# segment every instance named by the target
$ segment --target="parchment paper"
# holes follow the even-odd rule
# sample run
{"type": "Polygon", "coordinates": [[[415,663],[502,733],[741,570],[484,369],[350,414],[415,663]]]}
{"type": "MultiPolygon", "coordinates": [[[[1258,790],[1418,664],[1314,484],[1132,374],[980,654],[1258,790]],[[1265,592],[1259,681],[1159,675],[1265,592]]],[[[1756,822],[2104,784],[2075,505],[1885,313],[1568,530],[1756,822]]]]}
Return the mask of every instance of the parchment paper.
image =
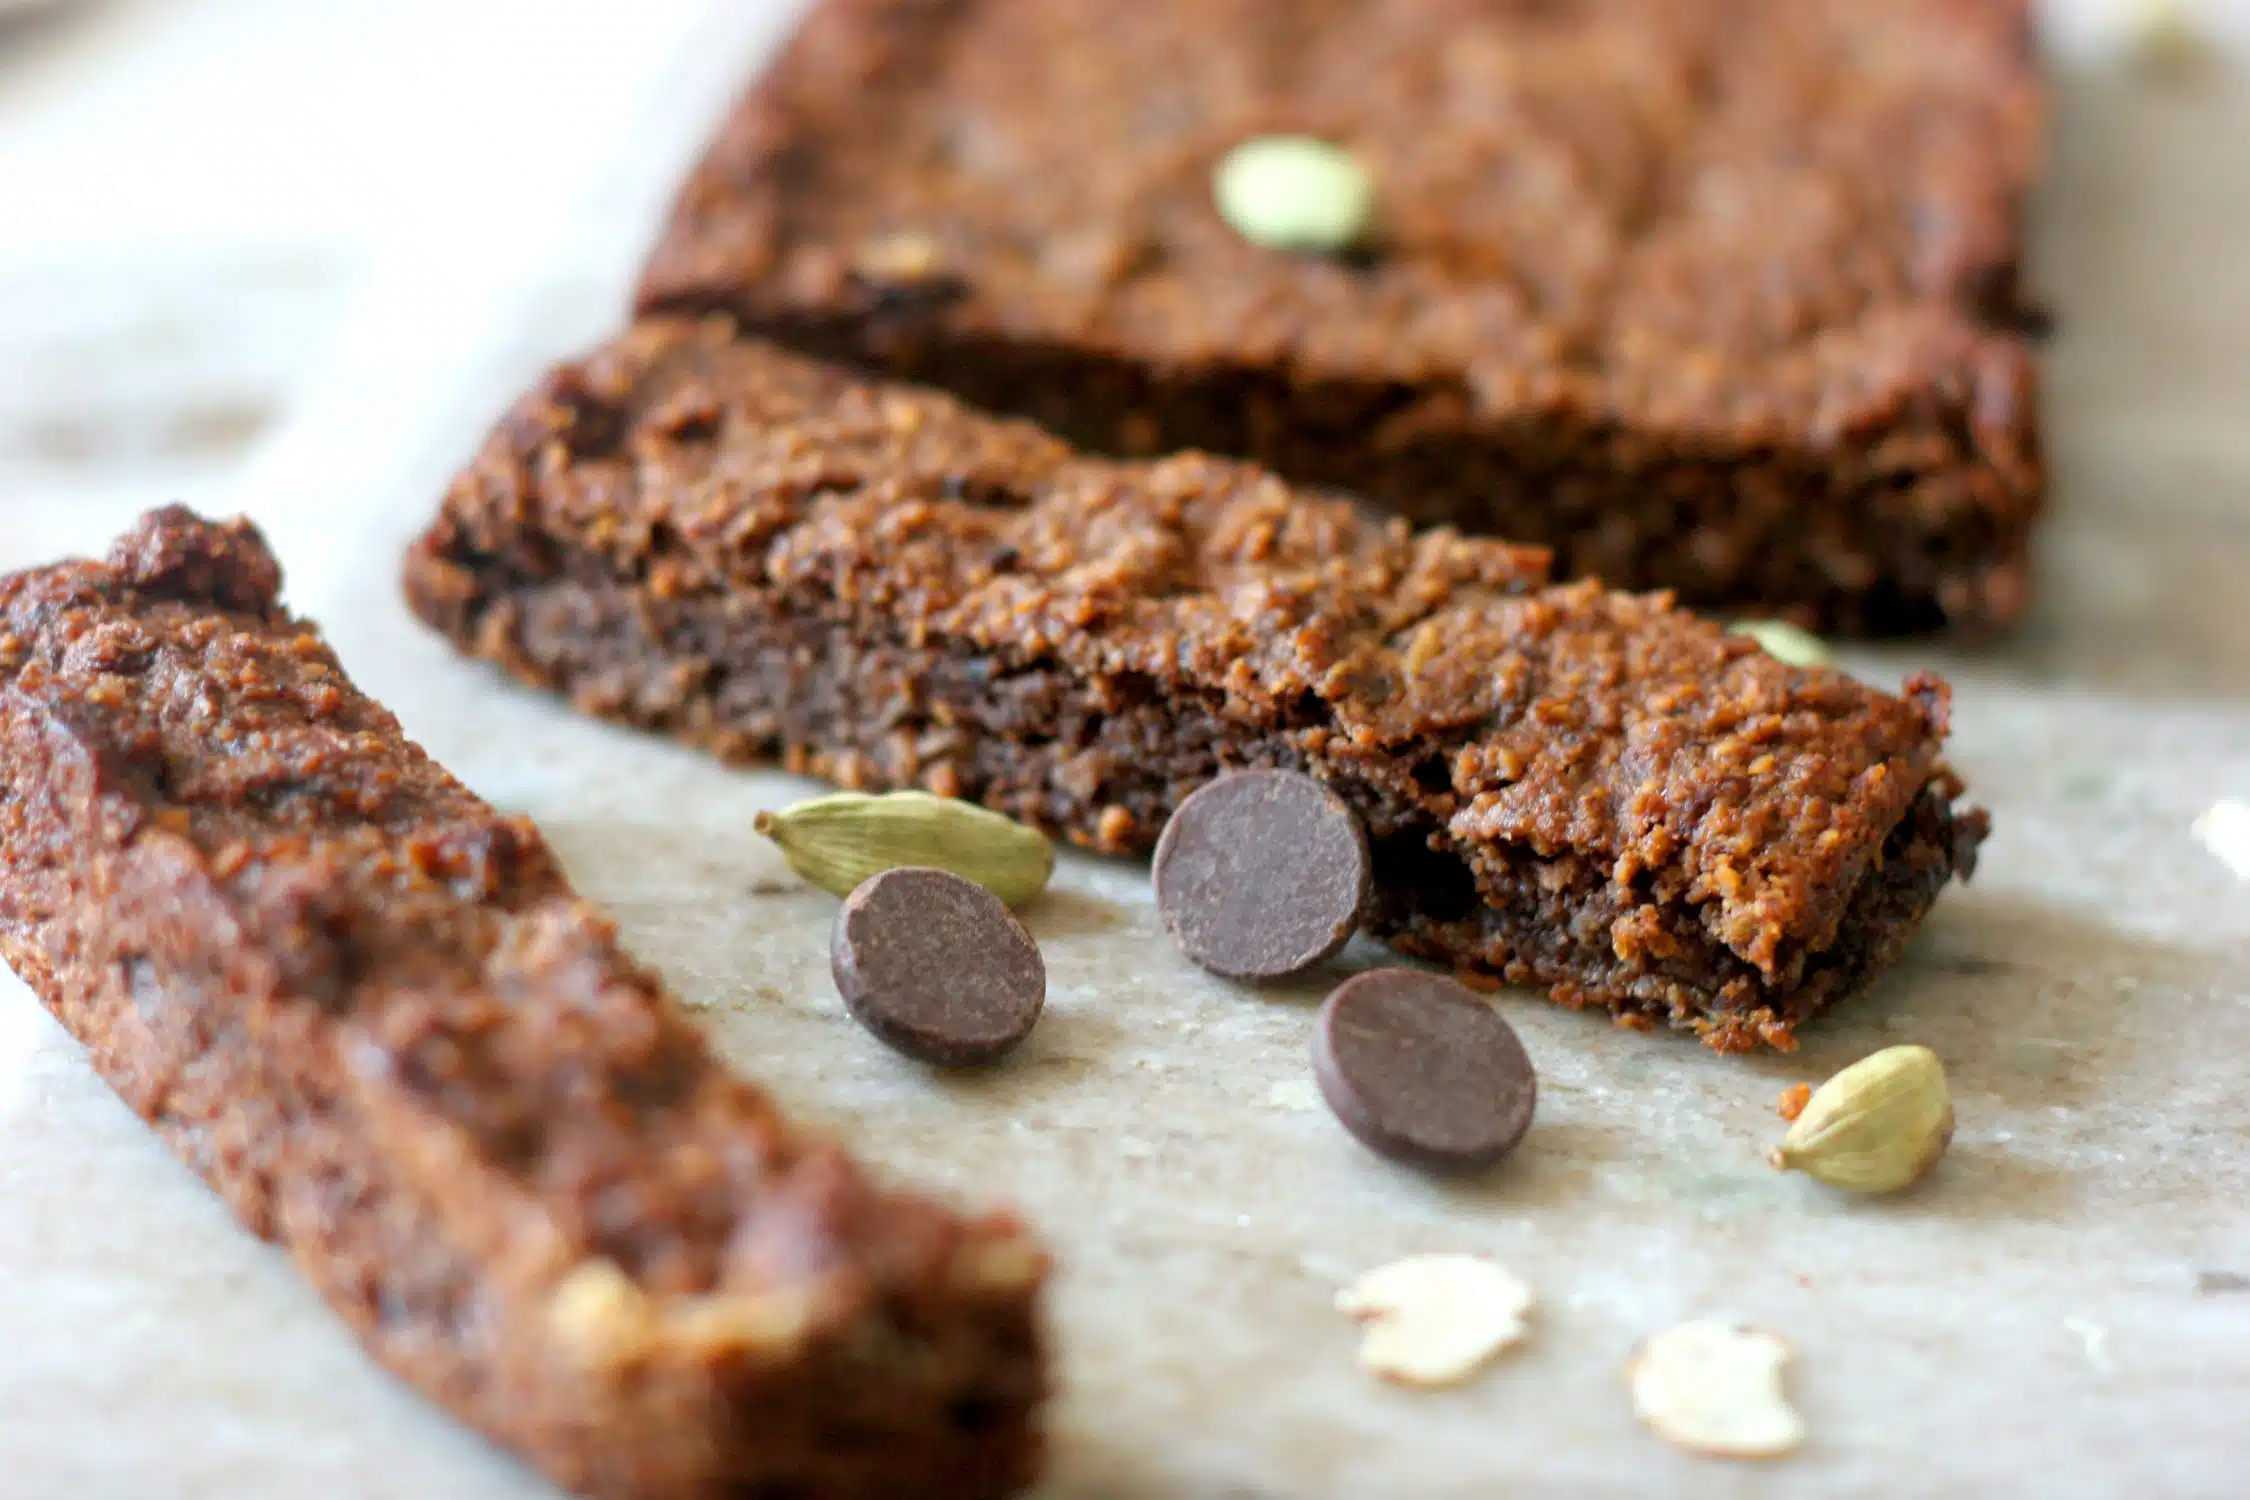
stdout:
{"type": "MultiPolygon", "coordinates": [[[[1054,1328],[1068,1390],[1055,1410],[1052,1500],[1214,1497],[2244,1495],[2250,1474],[2250,890],[2189,836],[2195,815],[2222,795],[2250,796],[2250,152],[2250,93],[2238,74],[2162,84],[2112,70],[2068,73],[2038,259],[2063,323],[2045,358],[2057,489],[2033,623],[2000,648],[1850,650],[1848,665],[1882,683],[1934,664],[1958,686],[1957,761],[1998,827],[1974,886],[1948,894],[1909,956],[1869,999],[1811,1030],[1795,1057],[1720,1058],[1512,994],[1502,1000],[1543,1073],[1539,1116],[1522,1150],[1486,1182],[1444,1187],[1370,1159],[1303,1092],[1310,1010],[1336,976],[1256,994],[1202,976],[1162,939],[1140,866],[1071,857],[1030,919],[1050,963],[1050,1011],[1021,1054],[989,1077],[935,1077],[878,1047],[846,1018],[825,972],[831,897],[788,885],[750,816],[808,790],[580,720],[453,657],[396,600],[396,554],[488,423],[536,371],[610,325],[647,227],[700,133],[776,20],[721,5],[707,42],[683,51],[586,199],[508,243],[405,250],[365,296],[295,424],[234,493],[197,498],[259,516],[290,566],[293,599],[432,752],[497,803],[529,813],[745,1073],[894,1173],[972,1199],[1019,1203],[1060,1253],[1054,1328]],[[1939,1174],[1897,1200],[1854,1202],[1764,1167],[1780,1089],[1904,1039],[1935,1046],[1950,1067],[1961,1129],[1939,1174]],[[1494,1254],[1537,1290],[1531,1341],[1463,1390],[1415,1395],[1376,1385],[1353,1366],[1356,1330],[1329,1307],[1343,1279],[1402,1254],[1443,1248],[1494,1254]],[[1812,1433],[1801,1455],[1763,1468],[1693,1459],[1636,1424],[1619,1369],[1641,1336],[1706,1313],[1755,1322],[1796,1344],[1792,1387],[1812,1433]]],[[[81,1500],[547,1496],[552,1491],[369,1363],[275,1252],[251,1241],[100,1085],[75,1047],[11,978],[0,1003],[0,1495],[81,1500]]],[[[103,545],[119,518],[54,511],[0,539],[8,567],[103,545]]]]}

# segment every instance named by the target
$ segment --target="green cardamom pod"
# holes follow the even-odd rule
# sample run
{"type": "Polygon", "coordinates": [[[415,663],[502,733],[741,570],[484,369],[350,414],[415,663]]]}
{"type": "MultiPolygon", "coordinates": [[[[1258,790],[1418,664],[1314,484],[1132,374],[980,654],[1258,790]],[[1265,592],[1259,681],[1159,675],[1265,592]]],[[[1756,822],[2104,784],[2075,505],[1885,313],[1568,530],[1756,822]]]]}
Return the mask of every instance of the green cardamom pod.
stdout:
{"type": "Polygon", "coordinates": [[[779,846],[792,869],[806,880],[841,897],[874,875],[901,866],[936,867],[980,884],[1010,906],[1020,905],[1039,893],[1051,877],[1055,857],[1052,843],[1041,832],[981,806],[920,791],[900,791],[879,795],[845,792],[816,797],[776,812],[759,812],[753,826],[779,846]]]}
{"type": "Polygon", "coordinates": [[[1351,153],[1329,142],[1305,136],[1278,135],[1252,138],[1233,149],[1215,170],[1213,188],[1216,207],[1229,226],[1253,244],[1273,250],[1339,254],[1365,241],[1374,219],[1375,189],[1371,175],[1351,153]]]}
{"type": "Polygon", "coordinates": [[[1928,1047],[1905,1045],[1886,1048],[1841,1071],[1816,1090],[1769,1161],[1779,1170],[1799,1170],[1826,1184],[1854,1192],[1883,1193],[1905,1187],[1923,1176],[1943,1154],[1954,1131],[1954,1116],[1942,1064],[1928,1047]]]}
{"type": "Polygon", "coordinates": [[[1832,660],[1827,644],[1817,635],[1780,620],[1740,621],[1727,627],[1730,632],[1751,637],[1771,656],[1789,665],[1800,667],[1814,667],[1826,665],[1832,660]]]}

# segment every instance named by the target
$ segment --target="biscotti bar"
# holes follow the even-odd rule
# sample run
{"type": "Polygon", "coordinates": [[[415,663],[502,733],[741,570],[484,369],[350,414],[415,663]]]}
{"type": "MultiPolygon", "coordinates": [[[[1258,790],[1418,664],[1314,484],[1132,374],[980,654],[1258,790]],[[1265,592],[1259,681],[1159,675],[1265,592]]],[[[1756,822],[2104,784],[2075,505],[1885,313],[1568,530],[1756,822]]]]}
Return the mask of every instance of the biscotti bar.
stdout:
{"type": "Polygon", "coordinates": [[[103,1078],[261,1235],[276,1241],[375,1355],[433,1399],[569,1486],[605,1500],[714,1500],[734,1496],[998,1500],[1034,1477],[1045,1379],[1037,1308],[1045,1257],[1009,1218],[970,1219],[875,1185],[841,1150],[797,1134],[715,1060],[652,975],[622,953],[609,922],[574,894],[537,830],[488,808],[411,743],[390,714],[355,688],[317,633],[278,605],[279,569],[255,530],[172,509],[150,515],[101,562],[71,562],[0,581],[0,740],[9,786],[0,835],[0,953],[90,1052],[103,1078]]]}
{"type": "Polygon", "coordinates": [[[1967,873],[1985,825],[1941,759],[1947,689],[1924,676],[1893,697],[1831,670],[1793,668],[1656,597],[1545,583],[1543,552],[1366,518],[1351,505],[1300,494],[1260,469],[1195,454],[1142,464],[1085,457],[1027,423],[988,417],[928,389],[873,380],[745,338],[721,319],[644,322],[583,362],[560,367],[506,417],[406,559],[410,604],[460,646],[599,715],[656,729],[737,762],[770,757],[851,787],[913,786],[979,801],[1098,851],[1145,851],[1184,797],[1226,769],[1277,765],[1317,775],[1365,819],[1377,870],[1370,929],[1399,949],[1608,1009],[1626,1021],[1691,1027],[1720,1049],[1787,1044],[1805,1018],[1860,991],[1893,960],[1945,883],[1967,873]]]}
{"type": "Polygon", "coordinates": [[[2020,266],[2027,195],[2043,151],[2044,101],[2025,0],[1481,0],[1439,6],[1341,0],[1232,5],[1179,0],[824,0],[727,123],[688,182],[643,278],[644,312],[724,311],[801,348],[944,386],[987,408],[1032,417],[1086,449],[1139,457],[1194,448],[1251,458],[1302,485],[1343,487],[1413,519],[1553,546],[1560,576],[1675,589],[1689,605],[1791,614],[1829,630],[1985,629],[2015,620],[2029,599],[2028,545],[2046,486],[2020,266]],[[1226,218],[1214,183],[1247,146],[1309,138],[1340,153],[1373,210],[1361,241],[1331,254],[1270,246],[1226,218]]]}

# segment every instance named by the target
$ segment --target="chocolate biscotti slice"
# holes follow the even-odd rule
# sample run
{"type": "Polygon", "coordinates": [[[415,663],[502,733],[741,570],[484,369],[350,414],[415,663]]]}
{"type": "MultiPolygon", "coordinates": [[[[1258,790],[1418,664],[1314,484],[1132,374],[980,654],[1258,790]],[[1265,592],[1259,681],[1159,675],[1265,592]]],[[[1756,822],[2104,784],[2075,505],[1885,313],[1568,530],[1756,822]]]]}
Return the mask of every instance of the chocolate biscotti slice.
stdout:
{"type": "Polygon", "coordinates": [[[1334,787],[1366,820],[1378,868],[1373,930],[1403,950],[1548,989],[1561,1001],[1696,1029],[1715,1047],[1786,1046],[1800,1021],[1865,987],[1896,955],[1946,881],[1967,871],[1985,820],[1953,805],[1960,786],[1940,759],[1947,689],[1921,677],[1895,698],[1832,671],[1796,669],[1654,597],[1544,584],[1542,552],[1367,518],[1348,504],[1298,494],[1258,468],[1193,454],[1148,464],[1085,458],[1028,424],[985,416],[929,389],[874,381],[743,338],[720,320],[648,322],[550,377],[509,414],[408,555],[404,582],[413,608],[462,647],[597,714],[658,729],[735,761],[769,757],[853,787],[913,785],[980,801],[1099,851],[1143,851],[1185,795],[1230,767],[1302,767],[1334,787]]]}
{"type": "Polygon", "coordinates": [[[2007,624],[2029,598],[2028,544],[2046,484],[2019,266],[2046,112],[2025,0],[1290,0],[823,0],[708,148],[643,273],[643,312],[730,311],[767,334],[1036,419],[1086,449],[1136,457],[1196,448],[1254,459],[1299,484],[1342,487],[1416,520],[1553,546],[1560,576],[1674,589],[1691,606],[1788,613],[1830,629],[1884,632],[2007,624]],[[1220,216],[1213,174],[1246,141],[1308,135],[1348,151],[1372,189],[1372,229],[1346,254],[1261,248],[1220,216]]]}
{"type": "Polygon", "coordinates": [[[721,1500],[726,1497],[985,1500],[1013,1493],[1034,1475],[1044,1374],[1036,1307],[1045,1261],[1008,1218],[968,1219],[873,1184],[840,1150],[792,1132],[758,1092],[727,1075],[650,973],[622,954],[609,922],[575,895],[537,831],[486,806],[407,740],[393,716],[355,689],[317,633],[278,605],[279,569],[256,531],[171,509],[147,516],[103,561],[66,563],[0,580],[0,738],[9,789],[0,823],[0,952],[87,1048],[102,1075],[258,1234],[276,1241],[375,1355],[439,1403],[568,1485],[604,1500],[721,1500]]]}

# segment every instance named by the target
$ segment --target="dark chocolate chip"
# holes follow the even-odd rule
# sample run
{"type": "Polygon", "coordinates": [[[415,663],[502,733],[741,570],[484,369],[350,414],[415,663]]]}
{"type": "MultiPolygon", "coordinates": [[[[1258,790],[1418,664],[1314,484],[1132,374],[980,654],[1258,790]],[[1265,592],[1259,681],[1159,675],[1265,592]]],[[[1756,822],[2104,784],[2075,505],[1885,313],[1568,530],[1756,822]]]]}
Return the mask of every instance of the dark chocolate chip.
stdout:
{"type": "Polygon", "coordinates": [[[1039,1017],[1045,996],[1045,970],[1036,942],[999,899],[974,882],[933,867],[900,867],[879,873],[859,885],[844,901],[832,929],[831,962],[834,981],[852,1016],[882,1041],[905,1054],[936,1064],[958,1066],[990,1061],[1020,1043],[1039,1017]]]}
{"type": "Polygon", "coordinates": [[[1358,974],[1330,993],[1317,1018],[1312,1049],[1314,1072],[1323,1096],[1343,1124],[1369,1148],[1389,1158],[1442,1171],[1486,1167],[1508,1153],[1527,1132],[1536,1104],[1536,1074],[1513,1028],[1486,1002],[1452,979],[1421,971],[1391,967],[1358,974]]]}
{"type": "Polygon", "coordinates": [[[1190,795],[1169,819],[1155,850],[1153,871],[1156,901],[1164,923],[1183,952],[1200,966],[1231,979],[1275,979],[1301,972],[1341,950],[1355,929],[1371,883],[1371,861],[1366,833],[1355,815],[1333,792],[1306,774],[1286,771],[1253,771],[1222,777],[1190,795]]]}

